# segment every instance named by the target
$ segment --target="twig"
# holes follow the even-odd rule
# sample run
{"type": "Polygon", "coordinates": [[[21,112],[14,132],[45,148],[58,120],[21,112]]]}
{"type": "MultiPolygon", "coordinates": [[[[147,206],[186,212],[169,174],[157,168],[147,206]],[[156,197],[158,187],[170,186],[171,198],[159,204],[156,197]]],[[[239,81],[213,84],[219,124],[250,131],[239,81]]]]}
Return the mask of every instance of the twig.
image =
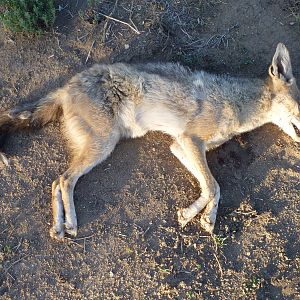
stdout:
{"type": "Polygon", "coordinates": [[[74,16],[69,9],[68,11],[67,9],[68,14],[72,17],[70,18],[74,18],[74,16]]]}
{"type": "Polygon", "coordinates": [[[202,44],[204,40],[205,39],[200,39],[196,40],[185,45],[185,47],[189,48],[191,46],[200,42],[202,44]]]}
{"type": "Polygon", "coordinates": [[[253,211],[245,212],[239,211],[235,211],[233,212],[237,214],[248,215],[253,214],[257,215],[257,211],[255,210],[251,210],[253,211]]]}
{"type": "Polygon", "coordinates": [[[95,234],[92,235],[80,238],[73,239],[69,239],[70,242],[79,246],[83,248],[83,253],[86,253],[86,240],[95,236],[95,234]],[[83,240],[83,245],[81,245],[75,241],[81,241],[79,240],[83,240]]]}
{"type": "Polygon", "coordinates": [[[143,233],[143,236],[145,236],[145,235],[149,230],[151,227],[150,225],[143,233]]]}
{"type": "Polygon", "coordinates": [[[130,11],[129,20],[134,28],[138,31],[138,29],[136,25],[135,24],[132,19],[133,9],[132,10],[133,6],[133,0],[131,3],[130,11]]]}
{"type": "Polygon", "coordinates": [[[218,259],[216,254],[214,253],[217,252],[218,248],[218,246],[215,239],[213,234],[211,234],[211,238],[212,238],[214,245],[214,249],[215,247],[213,254],[217,262],[219,269],[221,277],[223,277],[223,273],[221,265],[218,259]]]}
{"type": "Polygon", "coordinates": [[[221,277],[223,277],[223,273],[221,265],[215,253],[213,253],[214,256],[217,262],[219,269],[221,277]]]}
{"type": "Polygon", "coordinates": [[[26,255],[24,256],[11,264],[11,265],[3,271],[6,273],[8,273],[8,270],[14,266],[16,264],[22,260],[28,257],[30,255],[26,255]]]}
{"type": "Polygon", "coordinates": [[[63,52],[63,50],[60,46],[60,42],[57,36],[56,39],[58,44],[58,48],[63,52]]]}
{"type": "Polygon", "coordinates": [[[15,44],[15,41],[13,40],[9,37],[7,37],[7,41],[13,44],[15,44]]]}
{"type": "Polygon", "coordinates": [[[83,36],[79,37],[77,37],[77,40],[80,41],[82,41],[80,40],[88,36],[90,33],[86,33],[88,34],[84,34],[83,36]]]}
{"type": "Polygon", "coordinates": [[[8,230],[8,228],[5,228],[4,230],[0,232],[0,234],[2,234],[8,230]]]}
{"type": "Polygon", "coordinates": [[[189,39],[192,39],[192,36],[186,31],[181,27],[180,26],[181,31],[185,34],[186,34],[189,39]]]}
{"type": "Polygon", "coordinates": [[[8,274],[13,280],[13,281],[17,280],[8,272],[5,273],[8,274]]]}
{"type": "Polygon", "coordinates": [[[75,241],[71,239],[68,239],[71,244],[74,244],[78,246],[83,248],[83,246],[75,241]]]}
{"type": "Polygon", "coordinates": [[[127,235],[119,233],[118,232],[118,236],[125,238],[127,238],[127,235]]]}
{"type": "Polygon", "coordinates": [[[21,245],[23,240],[21,237],[18,244],[15,248],[15,251],[17,251],[21,245]]]}
{"type": "Polygon", "coordinates": [[[72,239],[69,240],[76,241],[83,240],[91,238],[95,236],[95,234],[92,234],[92,235],[84,237],[72,239]]]}
{"type": "MultiPolygon", "coordinates": [[[[107,18],[103,28],[103,32],[102,43],[105,44],[106,35],[107,25],[108,27],[108,22],[109,18],[108,20],[107,18]]],[[[118,4],[118,0],[116,0],[114,4],[113,8],[109,15],[110,17],[113,14],[118,4]]]]}
{"type": "Polygon", "coordinates": [[[110,16],[102,13],[101,12],[97,12],[98,14],[103,16],[107,18],[108,19],[118,22],[127,26],[133,30],[136,34],[140,34],[140,31],[139,31],[133,27],[133,26],[128,23],[123,21],[110,16]]]}
{"type": "Polygon", "coordinates": [[[169,39],[170,35],[168,30],[168,33],[167,38],[164,44],[164,46],[161,51],[162,52],[164,52],[168,46],[169,39]]]}
{"type": "Polygon", "coordinates": [[[181,273],[190,274],[192,273],[189,271],[183,270],[181,270],[177,273],[181,273]]]}
{"type": "Polygon", "coordinates": [[[85,61],[85,65],[87,62],[90,57],[91,52],[93,47],[95,43],[95,40],[93,41],[88,53],[87,57],[85,61]]]}
{"type": "Polygon", "coordinates": [[[221,34],[215,34],[209,37],[207,40],[203,39],[199,39],[190,43],[188,43],[185,47],[188,49],[194,49],[192,48],[196,46],[192,46],[196,44],[197,48],[202,48],[206,47],[217,48],[222,44],[225,46],[223,47],[228,47],[229,45],[229,39],[233,40],[234,41],[233,37],[230,36],[231,31],[239,26],[236,24],[229,28],[223,33],[221,34]]]}
{"type": "Polygon", "coordinates": [[[61,5],[58,6],[58,9],[55,9],[60,12],[64,10],[64,9],[68,7],[68,5],[67,3],[64,7],[61,5]]]}

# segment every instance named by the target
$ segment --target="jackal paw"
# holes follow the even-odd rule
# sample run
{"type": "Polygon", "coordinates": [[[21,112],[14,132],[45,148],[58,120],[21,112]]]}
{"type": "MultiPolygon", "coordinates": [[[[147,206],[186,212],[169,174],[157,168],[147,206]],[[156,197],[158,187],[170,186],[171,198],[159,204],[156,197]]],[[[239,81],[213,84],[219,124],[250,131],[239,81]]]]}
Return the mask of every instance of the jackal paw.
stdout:
{"type": "Polygon", "coordinates": [[[60,228],[57,226],[53,225],[51,229],[50,230],[50,234],[51,238],[61,241],[64,239],[64,228],[60,228]]]}
{"type": "Polygon", "coordinates": [[[178,217],[178,222],[179,224],[182,228],[186,226],[185,225],[193,219],[193,217],[186,217],[184,216],[186,211],[186,209],[179,209],[177,213],[178,217]]]}
{"type": "Polygon", "coordinates": [[[77,236],[77,225],[72,225],[68,223],[66,223],[64,224],[66,233],[67,233],[72,236],[75,237],[77,236]]]}
{"type": "Polygon", "coordinates": [[[215,222],[215,218],[209,215],[205,214],[204,213],[201,217],[200,222],[202,228],[209,233],[213,233],[215,222]]]}

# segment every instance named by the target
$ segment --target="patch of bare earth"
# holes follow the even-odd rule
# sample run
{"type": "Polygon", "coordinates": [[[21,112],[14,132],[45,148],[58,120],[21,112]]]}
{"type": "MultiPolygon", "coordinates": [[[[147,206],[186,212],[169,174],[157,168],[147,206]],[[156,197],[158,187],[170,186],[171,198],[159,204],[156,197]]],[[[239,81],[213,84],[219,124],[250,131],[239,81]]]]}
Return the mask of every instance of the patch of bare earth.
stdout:
{"type": "MultiPolygon", "coordinates": [[[[269,125],[235,139],[207,154],[210,167],[221,187],[221,200],[214,238],[201,231],[198,217],[184,229],[179,228],[176,219],[176,210],[191,203],[201,192],[195,180],[170,153],[171,138],[158,133],[148,134],[145,138],[125,141],[119,144],[111,157],[80,180],[74,192],[79,221],[79,236],[64,243],[58,243],[50,239],[48,234],[51,220],[50,195],[51,182],[66,169],[68,157],[58,123],[38,131],[17,133],[10,137],[5,147],[12,166],[0,170],[0,299],[296,299],[299,294],[300,266],[299,254],[300,210],[299,181],[300,161],[299,146],[274,126],[269,125]]],[[[1,110],[24,101],[33,101],[65,83],[71,76],[97,62],[114,62],[177,61],[194,68],[240,76],[263,77],[278,41],[284,42],[290,50],[295,76],[299,78],[300,62],[300,48],[299,1],[231,1],[154,0],[150,1],[102,1],[90,7],[85,1],[56,1],[58,18],[53,32],[37,37],[16,36],[0,28],[0,92],[1,110]],[[108,19],[105,15],[118,20],[108,19]]]]}

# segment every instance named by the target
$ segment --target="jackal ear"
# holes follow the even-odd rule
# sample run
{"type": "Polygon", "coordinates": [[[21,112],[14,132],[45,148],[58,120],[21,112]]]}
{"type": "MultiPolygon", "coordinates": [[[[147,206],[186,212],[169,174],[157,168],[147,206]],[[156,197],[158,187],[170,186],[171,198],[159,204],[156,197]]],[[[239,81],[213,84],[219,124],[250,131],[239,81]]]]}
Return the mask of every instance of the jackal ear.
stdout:
{"type": "Polygon", "coordinates": [[[291,62],[290,58],[289,53],[285,45],[281,43],[280,42],[277,46],[276,51],[273,57],[272,63],[269,69],[269,73],[271,77],[276,77],[286,82],[287,83],[291,82],[293,78],[291,62]]]}

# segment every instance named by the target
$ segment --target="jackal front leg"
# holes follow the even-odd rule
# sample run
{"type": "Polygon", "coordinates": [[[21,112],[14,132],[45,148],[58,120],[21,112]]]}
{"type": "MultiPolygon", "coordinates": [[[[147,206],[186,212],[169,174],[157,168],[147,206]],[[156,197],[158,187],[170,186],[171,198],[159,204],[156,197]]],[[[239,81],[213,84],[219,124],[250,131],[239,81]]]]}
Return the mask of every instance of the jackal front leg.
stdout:
{"type": "Polygon", "coordinates": [[[295,141],[298,142],[300,142],[300,137],[298,134],[299,131],[300,133],[300,121],[299,119],[295,117],[290,120],[289,119],[287,116],[284,120],[284,118],[277,120],[276,120],[275,124],[276,124],[287,134],[295,141]]]}
{"type": "Polygon", "coordinates": [[[204,213],[201,218],[201,225],[207,232],[212,232],[214,227],[220,195],[219,185],[213,177],[208,167],[205,152],[205,145],[198,137],[183,135],[178,138],[171,147],[172,152],[187,168],[196,178],[199,182],[202,192],[199,198],[187,208],[178,210],[178,221],[182,227],[186,225],[195,216],[202,210],[205,208],[204,213]]]}
{"type": "Polygon", "coordinates": [[[53,225],[51,229],[50,230],[50,236],[59,240],[63,239],[64,235],[64,211],[60,186],[59,179],[57,179],[53,182],[52,187],[52,200],[53,220],[53,225]]]}

